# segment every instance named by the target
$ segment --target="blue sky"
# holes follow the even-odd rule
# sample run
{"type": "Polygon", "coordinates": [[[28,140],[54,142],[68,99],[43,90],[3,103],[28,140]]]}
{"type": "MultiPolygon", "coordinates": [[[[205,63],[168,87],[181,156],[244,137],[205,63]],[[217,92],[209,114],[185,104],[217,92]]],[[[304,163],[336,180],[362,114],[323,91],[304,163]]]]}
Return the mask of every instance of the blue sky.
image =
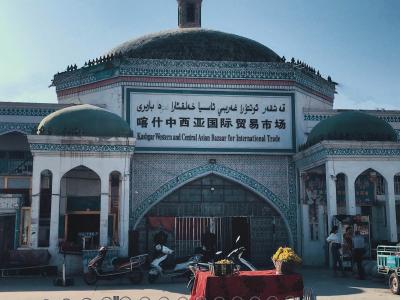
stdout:
{"type": "MultiPolygon", "coordinates": [[[[203,0],[202,26],[245,36],[260,42],[287,58],[295,57],[309,64],[326,76],[330,75],[339,84],[334,108],[383,109],[400,109],[400,98],[398,90],[400,86],[400,0],[337,0],[333,1],[313,0],[203,0]]],[[[76,63],[79,67],[87,60],[100,56],[118,44],[144,34],[177,27],[177,0],[95,0],[0,0],[0,101],[56,102],[55,89],[48,87],[54,74],[65,69],[67,65],[76,63]]]]}

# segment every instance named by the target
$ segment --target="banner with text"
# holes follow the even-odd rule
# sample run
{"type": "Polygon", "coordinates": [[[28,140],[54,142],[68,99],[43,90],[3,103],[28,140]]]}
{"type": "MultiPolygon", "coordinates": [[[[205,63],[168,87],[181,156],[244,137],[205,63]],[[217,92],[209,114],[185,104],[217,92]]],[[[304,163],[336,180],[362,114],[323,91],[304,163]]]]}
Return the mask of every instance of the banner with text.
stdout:
{"type": "Polygon", "coordinates": [[[140,93],[132,92],[130,96],[131,106],[131,126],[134,132],[137,148],[162,148],[166,150],[179,148],[208,149],[223,149],[235,151],[250,151],[293,150],[292,115],[291,96],[227,95],[152,93],[140,93]]]}

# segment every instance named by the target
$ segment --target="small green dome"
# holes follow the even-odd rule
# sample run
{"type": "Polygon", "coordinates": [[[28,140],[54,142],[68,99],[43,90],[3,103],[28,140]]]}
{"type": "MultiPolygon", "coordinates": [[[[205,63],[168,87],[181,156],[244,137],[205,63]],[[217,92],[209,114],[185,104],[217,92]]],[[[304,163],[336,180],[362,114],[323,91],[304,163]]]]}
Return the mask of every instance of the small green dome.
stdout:
{"type": "Polygon", "coordinates": [[[40,123],[36,134],[41,135],[77,136],[110,137],[132,137],[132,131],[128,123],[119,116],[104,109],[88,104],[80,105],[67,107],[54,112],[44,118],[40,123]]]}
{"type": "Polygon", "coordinates": [[[397,134],[390,124],[375,116],[357,111],[345,111],[322,121],[315,126],[311,131],[308,137],[306,145],[309,146],[313,145],[323,140],[342,140],[365,141],[397,141],[397,134]]]}
{"type": "Polygon", "coordinates": [[[281,58],[273,51],[262,44],[255,41],[238,35],[226,33],[220,31],[198,28],[185,28],[149,34],[126,42],[111,50],[108,54],[114,54],[119,53],[125,57],[131,58],[152,59],[189,60],[212,61],[229,61],[252,62],[281,62],[281,58]]]}

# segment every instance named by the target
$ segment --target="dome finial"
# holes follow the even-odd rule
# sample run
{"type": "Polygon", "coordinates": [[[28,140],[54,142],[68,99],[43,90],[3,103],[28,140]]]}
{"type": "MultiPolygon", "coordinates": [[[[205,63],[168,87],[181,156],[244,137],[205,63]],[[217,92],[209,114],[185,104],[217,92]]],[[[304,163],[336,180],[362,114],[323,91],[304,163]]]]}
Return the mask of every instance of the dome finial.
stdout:
{"type": "Polygon", "coordinates": [[[179,28],[192,28],[197,27],[197,28],[201,27],[201,8],[202,0],[177,0],[178,2],[178,24],[179,28]]]}

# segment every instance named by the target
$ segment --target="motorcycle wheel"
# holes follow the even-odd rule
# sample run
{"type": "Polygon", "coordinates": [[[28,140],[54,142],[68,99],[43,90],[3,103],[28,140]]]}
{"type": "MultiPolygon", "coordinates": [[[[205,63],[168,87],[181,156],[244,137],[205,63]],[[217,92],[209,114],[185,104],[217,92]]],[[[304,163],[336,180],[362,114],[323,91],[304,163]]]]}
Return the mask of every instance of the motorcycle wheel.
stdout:
{"type": "Polygon", "coordinates": [[[157,280],[158,276],[159,275],[149,274],[148,275],[148,281],[151,285],[152,284],[157,280]]]}
{"type": "Polygon", "coordinates": [[[88,272],[83,274],[83,278],[86,284],[90,285],[94,285],[97,281],[97,277],[96,273],[92,271],[88,271],[88,272]]]}
{"type": "Polygon", "coordinates": [[[143,278],[143,272],[141,270],[137,269],[133,270],[132,271],[129,275],[129,280],[130,280],[132,284],[138,284],[142,282],[143,278]]]}

